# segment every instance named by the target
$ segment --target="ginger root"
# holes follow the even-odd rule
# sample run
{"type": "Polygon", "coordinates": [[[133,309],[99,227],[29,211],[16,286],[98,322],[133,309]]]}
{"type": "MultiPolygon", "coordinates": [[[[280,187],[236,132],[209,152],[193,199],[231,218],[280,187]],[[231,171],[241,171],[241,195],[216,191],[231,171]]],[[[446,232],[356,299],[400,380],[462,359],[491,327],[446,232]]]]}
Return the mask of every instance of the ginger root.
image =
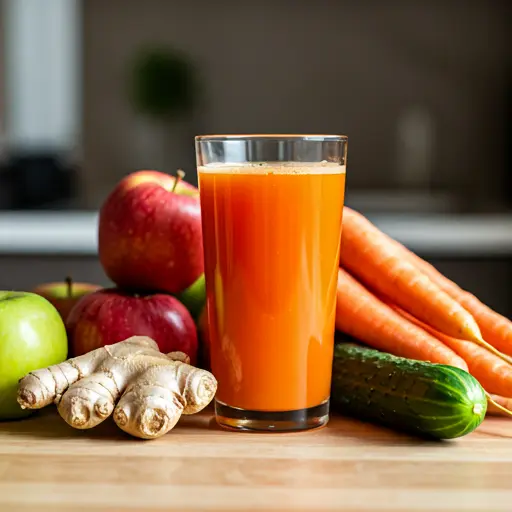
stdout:
{"type": "Polygon", "coordinates": [[[19,381],[18,402],[22,408],[38,409],[55,402],[62,417],[73,428],[86,429],[94,427],[113,414],[113,419],[120,428],[133,436],[145,439],[157,438],[173,428],[182,414],[194,414],[208,405],[214,397],[217,387],[216,378],[209,372],[189,365],[190,359],[182,352],[173,352],[167,355],[160,352],[155,341],[146,336],[135,336],[121,342],[103,347],[83,355],[49,367],[31,372],[19,381]]]}

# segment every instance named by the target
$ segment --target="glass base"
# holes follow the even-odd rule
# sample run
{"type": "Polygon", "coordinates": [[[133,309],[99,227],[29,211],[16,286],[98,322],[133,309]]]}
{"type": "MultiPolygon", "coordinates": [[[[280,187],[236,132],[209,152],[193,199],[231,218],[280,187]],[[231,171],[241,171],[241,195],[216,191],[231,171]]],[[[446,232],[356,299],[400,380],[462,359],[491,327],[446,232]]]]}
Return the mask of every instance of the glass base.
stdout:
{"type": "Polygon", "coordinates": [[[296,410],[279,412],[269,411],[253,411],[241,409],[229,406],[215,399],[215,409],[216,421],[221,426],[233,430],[241,431],[264,432],[294,432],[319,428],[327,424],[329,417],[329,400],[326,401],[319,405],[314,407],[296,410]]]}

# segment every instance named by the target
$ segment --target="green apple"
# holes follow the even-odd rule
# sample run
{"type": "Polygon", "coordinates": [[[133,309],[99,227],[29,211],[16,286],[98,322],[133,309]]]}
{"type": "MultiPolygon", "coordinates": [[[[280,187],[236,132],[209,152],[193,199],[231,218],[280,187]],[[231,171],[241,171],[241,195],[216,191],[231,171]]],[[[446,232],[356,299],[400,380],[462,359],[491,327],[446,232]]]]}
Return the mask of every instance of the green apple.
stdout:
{"type": "Polygon", "coordinates": [[[186,307],[195,321],[197,321],[203,309],[206,302],[205,275],[201,274],[199,278],[194,283],[177,295],[178,300],[186,307]]]}
{"type": "Polygon", "coordinates": [[[29,372],[41,368],[60,363],[66,359],[68,347],[65,327],[60,315],[54,306],[44,298],[36,294],[25,292],[0,291],[0,420],[21,418],[28,415],[31,411],[23,411],[16,401],[18,381],[29,372]]]}

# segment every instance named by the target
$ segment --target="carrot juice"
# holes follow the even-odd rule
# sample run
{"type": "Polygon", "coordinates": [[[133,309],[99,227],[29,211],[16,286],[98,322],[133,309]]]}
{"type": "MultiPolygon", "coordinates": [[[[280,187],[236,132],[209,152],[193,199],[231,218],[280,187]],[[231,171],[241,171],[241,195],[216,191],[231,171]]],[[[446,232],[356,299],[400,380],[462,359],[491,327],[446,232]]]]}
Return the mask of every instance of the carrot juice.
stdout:
{"type": "MultiPolygon", "coordinates": [[[[328,409],[332,367],[336,290],[345,184],[345,166],[335,163],[259,162],[240,165],[217,164],[198,167],[205,256],[205,267],[212,371],[218,380],[217,407],[238,411],[238,420],[253,416],[257,418],[286,419],[286,411],[299,414],[323,405],[328,409]]],[[[293,430],[293,413],[287,424],[293,430]]]]}

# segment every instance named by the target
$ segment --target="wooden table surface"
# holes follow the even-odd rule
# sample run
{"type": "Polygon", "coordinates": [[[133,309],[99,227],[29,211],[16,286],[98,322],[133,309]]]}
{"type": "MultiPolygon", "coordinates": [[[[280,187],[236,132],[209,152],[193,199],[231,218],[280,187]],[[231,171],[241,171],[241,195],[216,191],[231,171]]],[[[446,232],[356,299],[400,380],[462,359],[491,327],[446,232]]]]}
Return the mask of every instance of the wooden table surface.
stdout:
{"type": "Polygon", "coordinates": [[[489,419],[473,434],[455,441],[435,442],[420,440],[352,420],[333,417],[327,427],[313,432],[293,434],[251,434],[227,432],[217,427],[210,413],[185,418],[175,430],[157,441],[141,441],[126,436],[110,421],[90,431],[76,431],[67,426],[54,411],[45,411],[37,417],[18,422],[0,423],[0,512],[123,511],[179,510],[186,511],[328,511],[512,511],[512,421],[505,418],[489,419]]]}

